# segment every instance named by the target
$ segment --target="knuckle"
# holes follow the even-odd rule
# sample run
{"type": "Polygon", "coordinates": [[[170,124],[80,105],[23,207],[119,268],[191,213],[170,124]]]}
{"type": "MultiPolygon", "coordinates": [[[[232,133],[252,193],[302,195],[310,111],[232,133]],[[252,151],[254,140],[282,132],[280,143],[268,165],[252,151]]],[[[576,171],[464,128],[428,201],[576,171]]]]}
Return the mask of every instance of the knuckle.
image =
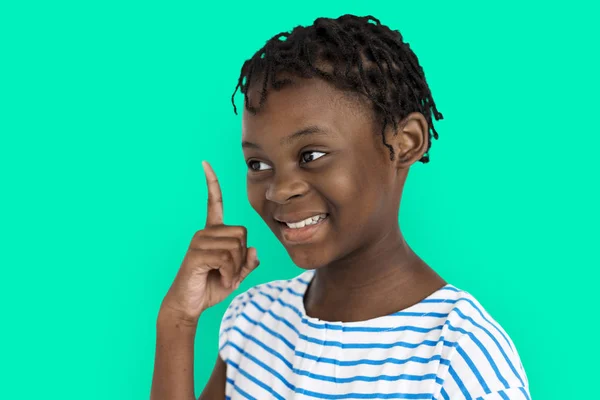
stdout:
{"type": "Polygon", "coordinates": [[[220,261],[227,263],[231,262],[232,260],[232,256],[230,252],[226,250],[220,250],[218,256],[220,261]]]}
{"type": "Polygon", "coordinates": [[[190,264],[195,265],[206,257],[204,251],[200,250],[201,249],[190,248],[185,256],[184,261],[184,265],[190,264]]]}
{"type": "Polygon", "coordinates": [[[190,247],[188,250],[188,254],[192,256],[193,257],[199,256],[203,255],[203,250],[196,248],[190,247]]]}
{"type": "Polygon", "coordinates": [[[206,230],[202,229],[195,232],[193,236],[193,239],[198,239],[206,235],[206,230]]]}
{"type": "Polygon", "coordinates": [[[236,236],[241,238],[246,236],[247,232],[247,231],[246,227],[242,226],[234,226],[232,228],[236,236]]]}
{"type": "Polygon", "coordinates": [[[210,199],[209,202],[210,203],[223,203],[223,199],[222,196],[216,195],[210,199]]]}
{"type": "Polygon", "coordinates": [[[238,251],[242,251],[244,247],[242,241],[238,239],[237,241],[236,239],[236,245],[235,249],[238,251]]]}
{"type": "Polygon", "coordinates": [[[241,247],[241,241],[239,237],[235,236],[231,235],[233,236],[227,238],[226,241],[228,249],[235,251],[239,250],[241,247]]]}

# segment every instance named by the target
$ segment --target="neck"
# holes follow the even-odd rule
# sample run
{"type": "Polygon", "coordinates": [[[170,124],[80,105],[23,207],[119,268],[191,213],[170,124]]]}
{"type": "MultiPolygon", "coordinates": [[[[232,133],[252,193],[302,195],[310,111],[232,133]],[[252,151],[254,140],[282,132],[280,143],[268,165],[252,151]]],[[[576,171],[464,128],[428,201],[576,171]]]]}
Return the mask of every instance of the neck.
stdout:
{"type": "Polygon", "coordinates": [[[384,236],[339,260],[318,269],[305,297],[305,307],[308,314],[323,320],[348,322],[366,320],[393,313],[414,304],[445,284],[443,280],[413,252],[405,241],[396,223],[394,228],[390,229],[384,236]]]}

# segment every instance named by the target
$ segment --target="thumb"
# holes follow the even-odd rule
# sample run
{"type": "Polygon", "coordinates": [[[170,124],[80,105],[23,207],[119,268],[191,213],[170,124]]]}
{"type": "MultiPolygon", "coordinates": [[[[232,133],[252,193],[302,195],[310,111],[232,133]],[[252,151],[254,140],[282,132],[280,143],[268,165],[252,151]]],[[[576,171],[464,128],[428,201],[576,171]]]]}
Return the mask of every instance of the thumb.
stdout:
{"type": "Polygon", "coordinates": [[[253,270],[257,268],[260,263],[257,254],[257,250],[253,247],[249,247],[246,253],[246,259],[244,264],[240,272],[240,275],[238,281],[240,282],[244,280],[253,270]]]}

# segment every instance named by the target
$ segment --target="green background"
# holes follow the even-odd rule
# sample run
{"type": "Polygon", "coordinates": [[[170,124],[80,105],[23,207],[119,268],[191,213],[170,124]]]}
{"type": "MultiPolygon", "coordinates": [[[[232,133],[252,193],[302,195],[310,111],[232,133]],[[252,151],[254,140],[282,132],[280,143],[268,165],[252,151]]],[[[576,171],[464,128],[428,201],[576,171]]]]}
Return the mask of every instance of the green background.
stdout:
{"type": "MultiPolygon", "coordinates": [[[[75,2],[4,2],[0,7],[0,169],[1,173],[0,242],[0,399],[148,399],[153,365],[156,315],[160,303],[178,269],[193,233],[204,226],[206,193],[200,161],[210,160],[221,180],[225,203],[225,223],[247,225],[250,245],[257,246],[262,265],[237,292],[259,283],[294,276],[301,272],[248,204],[245,192],[245,168],[240,147],[240,122],[229,103],[242,63],[272,35],[323,16],[336,17],[344,13],[371,14],[402,33],[419,57],[444,120],[437,124],[441,139],[433,144],[430,165],[415,165],[407,183],[400,221],[409,244],[449,282],[474,294],[511,335],[524,362],[534,399],[595,398],[597,390],[598,272],[599,181],[597,112],[599,104],[597,6],[580,2],[501,2],[343,1],[283,2],[75,2]]],[[[196,372],[198,395],[208,377],[216,356],[218,325],[229,299],[203,315],[197,337],[196,372]]]]}

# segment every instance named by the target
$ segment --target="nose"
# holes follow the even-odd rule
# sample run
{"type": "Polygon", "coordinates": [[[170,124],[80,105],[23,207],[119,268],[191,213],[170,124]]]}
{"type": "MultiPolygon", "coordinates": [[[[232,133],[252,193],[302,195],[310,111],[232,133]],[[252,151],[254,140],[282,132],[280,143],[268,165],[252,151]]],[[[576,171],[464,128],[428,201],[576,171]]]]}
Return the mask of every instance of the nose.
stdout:
{"type": "Polygon", "coordinates": [[[266,199],[278,204],[285,204],[295,197],[303,197],[309,190],[309,185],[298,176],[298,174],[290,173],[286,174],[276,173],[268,187],[266,193],[266,199]]]}

